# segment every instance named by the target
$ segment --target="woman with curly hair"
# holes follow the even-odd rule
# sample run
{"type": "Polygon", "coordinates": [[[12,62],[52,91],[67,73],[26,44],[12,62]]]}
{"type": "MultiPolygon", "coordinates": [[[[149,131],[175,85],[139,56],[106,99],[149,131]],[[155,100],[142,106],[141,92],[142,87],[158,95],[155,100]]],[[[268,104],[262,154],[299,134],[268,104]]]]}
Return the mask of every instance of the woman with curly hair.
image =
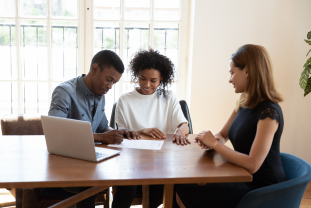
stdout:
{"type": "MultiPolygon", "coordinates": [[[[189,132],[188,123],[182,112],[178,99],[171,91],[166,89],[173,82],[175,70],[173,63],[167,57],[162,55],[157,51],[150,49],[140,51],[135,54],[129,65],[129,69],[132,81],[139,85],[133,91],[122,95],[119,99],[116,110],[116,121],[120,127],[129,129],[138,133],[156,138],[164,139],[166,134],[174,134],[174,140],[177,144],[186,145],[190,143],[186,136],[189,132]]],[[[130,207],[135,195],[137,188],[141,190],[141,186],[118,186],[112,206],[114,208],[126,208],[130,207]]],[[[152,185],[149,190],[150,194],[150,208],[155,208],[162,204],[163,190],[163,185],[152,185]]]]}

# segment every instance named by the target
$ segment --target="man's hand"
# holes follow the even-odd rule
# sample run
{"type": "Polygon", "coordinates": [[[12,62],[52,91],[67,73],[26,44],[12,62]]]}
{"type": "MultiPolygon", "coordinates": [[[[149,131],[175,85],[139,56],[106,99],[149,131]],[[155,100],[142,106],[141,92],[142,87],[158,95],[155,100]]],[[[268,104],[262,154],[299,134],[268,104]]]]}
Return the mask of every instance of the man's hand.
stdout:
{"type": "Polygon", "coordinates": [[[126,138],[130,140],[133,139],[133,140],[140,139],[141,137],[139,133],[134,131],[131,131],[127,129],[123,128],[122,128],[117,131],[121,131],[123,132],[123,136],[126,138]]]}
{"type": "Polygon", "coordinates": [[[94,136],[94,140],[100,142],[104,144],[120,144],[123,140],[124,136],[123,135],[123,131],[121,130],[112,130],[107,132],[101,133],[95,133],[94,136]]]}
{"type": "Polygon", "coordinates": [[[192,143],[186,138],[186,136],[184,134],[176,132],[173,137],[174,137],[173,140],[174,143],[175,141],[177,145],[181,144],[182,146],[185,145],[192,143]]]}
{"type": "Polygon", "coordinates": [[[153,138],[165,139],[166,137],[162,131],[161,131],[157,128],[147,128],[143,129],[137,132],[144,135],[151,136],[153,138]]]}

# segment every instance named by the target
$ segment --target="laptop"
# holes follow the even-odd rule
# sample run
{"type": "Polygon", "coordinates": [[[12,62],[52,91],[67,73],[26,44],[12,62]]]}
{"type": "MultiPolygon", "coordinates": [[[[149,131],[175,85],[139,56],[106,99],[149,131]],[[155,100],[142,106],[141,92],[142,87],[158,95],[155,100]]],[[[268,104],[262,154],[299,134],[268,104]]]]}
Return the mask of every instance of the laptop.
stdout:
{"type": "Polygon", "coordinates": [[[45,116],[41,115],[41,120],[45,137],[46,139],[47,149],[49,153],[63,156],[68,157],[80,159],[94,162],[98,162],[108,158],[116,155],[120,153],[120,151],[105,148],[95,147],[92,129],[90,122],[57,117],[49,116],[45,116]]]}

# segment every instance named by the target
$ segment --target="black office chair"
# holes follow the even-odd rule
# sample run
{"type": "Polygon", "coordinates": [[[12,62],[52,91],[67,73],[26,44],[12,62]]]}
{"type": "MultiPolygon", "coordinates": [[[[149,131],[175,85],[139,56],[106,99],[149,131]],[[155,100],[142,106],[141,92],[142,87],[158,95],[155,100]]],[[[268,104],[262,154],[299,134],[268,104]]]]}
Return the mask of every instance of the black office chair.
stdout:
{"type": "Polygon", "coordinates": [[[117,103],[116,101],[113,105],[112,112],[110,120],[110,122],[109,126],[114,129],[115,129],[115,125],[116,121],[115,114],[117,103]]]}
{"type": "Polygon", "coordinates": [[[189,134],[193,134],[192,122],[191,121],[189,110],[188,106],[186,102],[187,101],[181,100],[179,102],[183,113],[188,122],[189,132],[189,134]]]}
{"type": "MultiPolygon", "coordinates": [[[[188,105],[187,105],[186,101],[182,100],[179,101],[179,102],[183,113],[188,122],[189,132],[189,134],[193,134],[192,122],[191,121],[188,105]]],[[[110,127],[115,129],[115,123],[116,117],[115,119],[115,114],[117,103],[118,102],[115,102],[112,109],[112,112],[110,120],[110,127]]]]}

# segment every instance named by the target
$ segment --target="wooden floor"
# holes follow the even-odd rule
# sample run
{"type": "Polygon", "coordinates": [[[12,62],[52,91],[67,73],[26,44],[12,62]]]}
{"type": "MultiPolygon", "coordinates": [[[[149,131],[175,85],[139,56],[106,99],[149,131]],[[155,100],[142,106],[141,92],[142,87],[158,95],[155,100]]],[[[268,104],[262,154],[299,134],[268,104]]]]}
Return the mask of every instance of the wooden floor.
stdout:
{"type": "MultiPolygon", "coordinates": [[[[300,208],[311,208],[311,183],[310,183],[307,188],[304,195],[302,200],[301,203],[300,208]]],[[[6,190],[4,189],[0,189],[0,203],[3,202],[13,201],[14,199],[12,195],[6,190]]],[[[135,206],[131,208],[140,208],[140,206],[135,206]]],[[[102,207],[103,206],[98,206],[98,208],[102,207]]],[[[97,206],[95,207],[97,208],[97,206]]],[[[11,208],[13,208],[12,206],[11,208]]]]}
{"type": "Polygon", "coordinates": [[[310,182],[306,190],[301,203],[300,208],[311,208],[311,184],[310,182]]]}

